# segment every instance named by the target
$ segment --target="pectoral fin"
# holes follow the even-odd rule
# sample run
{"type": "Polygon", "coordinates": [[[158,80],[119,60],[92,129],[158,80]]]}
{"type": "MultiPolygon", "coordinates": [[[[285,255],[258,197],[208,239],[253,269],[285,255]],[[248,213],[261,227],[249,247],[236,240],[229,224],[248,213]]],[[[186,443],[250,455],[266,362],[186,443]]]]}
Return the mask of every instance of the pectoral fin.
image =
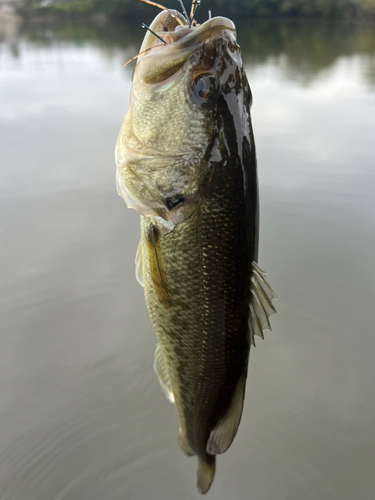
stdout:
{"type": "Polygon", "coordinates": [[[160,384],[167,398],[173,405],[175,401],[172,389],[172,384],[169,375],[168,369],[162,349],[159,343],[155,349],[154,360],[154,369],[157,375],[160,384]]]}
{"type": "Polygon", "coordinates": [[[160,254],[158,241],[159,235],[158,230],[156,226],[151,225],[148,231],[147,238],[146,237],[150,272],[156,294],[160,302],[165,308],[169,308],[170,296],[162,258],[160,254]]]}
{"type": "Polygon", "coordinates": [[[256,335],[264,339],[263,330],[268,329],[272,330],[270,325],[269,318],[272,314],[278,313],[272,304],[272,300],[277,298],[265,279],[267,274],[259,268],[257,264],[253,261],[252,266],[251,285],[250,284],[251,296],[249,322],[251,339],[251,343],[255,346],[254,336],[256,335]]]}
{"type": "Polygon", "coordinates": [[[142,287],[144,286],[143,277],[143,269],[142,248],[142,242],[140,239],[138,246],[136,254],[135,262],[136,270],[136,277],[138,281],[141,285],[142,287]]]}

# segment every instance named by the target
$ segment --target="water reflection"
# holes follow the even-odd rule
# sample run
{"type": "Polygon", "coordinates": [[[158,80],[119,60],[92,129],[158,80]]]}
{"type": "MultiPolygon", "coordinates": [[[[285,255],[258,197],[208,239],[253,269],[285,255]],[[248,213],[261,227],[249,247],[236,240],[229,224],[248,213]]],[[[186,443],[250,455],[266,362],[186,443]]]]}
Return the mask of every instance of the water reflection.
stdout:
{"type": "MultiPolygon", "coordinates": [[[[363,77],[369,84],[374,85],[375,59],[375,25],[371,23],[367,24],[324,21],[279,20],[279,21],[266,20],[248,21],[236,21],[243,59],[251,65],[263,63],[271,58],[275,63],[283,65],[283,69],[291,79],[296,79],[307,85],[314,81],[322,71],[332,68],[340,58],[356,55],[363,55],[364,69],[363,77]]],[[[74,40],[75,46],[79,47],[89,43],[103,49],[103,57],[111,59],[118,49],[133,49],[134,53],[141,44],[143,33],[138,24],[124,25],[119,24],[109,25],[46,25],[14,23],[9,30],[9,23],[3,32],[9,43],[14,57],[19,57],[19,43],[23,40],[48,47],[74,40]],[[18,31],[18,45],[15,35],[18,31]]]]}
{"type": "MultiPolygon", "coordinates": [[[[307,85],[314,81],[322,71],[332,68],[339,59],[346,56],[360,55],[364,57],[366,64],[375,63],[375,26],[371,24],[365,25],[345,23],[306,21],[287,21],[281,22],[273,21],[259,21],[249,29],[248,24],[242,26],[238,23],[238,30],[240,34],[240,41],[244,47],[244,59],[252,64],[265,62],[271,58],[283,66],[288,78],[296,79],[307,85]]],[[[374,80],[369,79],[369,83],[374,84],[374,80]]]]}
{"type": "MultiPolygon", "coordinates": [[[[166,402],[151,368],[155,340],[134,273],[134,257],[139,237],[138,214],[128,210],[114,192],[114,145],[129,99],[131,68],[122,68],[122,63],[137,52],[143,33],[139,26],[80,26],[22,25],[0,25],[0,211],[1,312],[0,389],[2,416],[0,423],[0,500],[127,499],[198,499],[194,485],[195,463],[181,455],[176,444],[177,422],[171,406],[166,402]]],[[[261,264],[270,274],[270,282],[279,296],[279,316],[273,320],[273,330],[251,355],[248,389],[243,421],[231,451],[221,459],[211,495],[219,500],[244,498],[290,500],[372,499],[375,486],[373,467],[375,460],[374,343],[372,309],[375,297],[373,250],[375,246],[375,224],[373,195],[375,146],[374,79],[374,26],[335,23],[259,21],[237,25],[246,68],[254,96],[253,119],[258,151],[261,194],[261,264]]]]}

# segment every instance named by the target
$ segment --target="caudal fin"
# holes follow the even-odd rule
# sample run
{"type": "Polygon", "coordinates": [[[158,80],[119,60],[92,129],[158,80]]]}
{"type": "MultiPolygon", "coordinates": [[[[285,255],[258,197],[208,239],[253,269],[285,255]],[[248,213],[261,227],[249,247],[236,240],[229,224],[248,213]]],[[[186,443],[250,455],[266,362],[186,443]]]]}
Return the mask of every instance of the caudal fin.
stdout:
{"type": "Polygon", "coordinates": [[[215,456],[210,456],[209,461],[204,461],[198,458],[197,482],[197,486],[198,492],[202,494],[206,494],[210,488],[215,475],[215,456]]]}

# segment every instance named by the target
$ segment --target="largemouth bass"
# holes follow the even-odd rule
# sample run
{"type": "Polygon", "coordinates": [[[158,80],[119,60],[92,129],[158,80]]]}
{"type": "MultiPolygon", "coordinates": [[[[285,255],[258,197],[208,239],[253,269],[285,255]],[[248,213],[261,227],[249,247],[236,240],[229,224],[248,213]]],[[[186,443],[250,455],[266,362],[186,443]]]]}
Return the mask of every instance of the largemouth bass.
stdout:
{"type": "Polygon", "coordinates": [[[228,19],[217,16],[200,25],[176,11],[166,10],[157,15],[150,28],[144,39],[134,72],[130,106],[119,135],[116,149],[117,189],[129,208],[137,210],[141,216],[141,237],[136,258],[136,275],[143,287],[148,311],[158,339],[154,364],[159,380],[168,398],[175,406],[179,423],[178,443],[183,451],[198,458],[198,489],[203,495],[210,488],[215,472],[215,457],[228,449],[236,434],[242,414],[250,347],[256,335],[263,337],[262,329],[270,328],[269,317],[275,311],[271,301],[276,297],[265,280],[265,274],[258,266],[258,196],[256,154],[250,115],[252,95],[243,67],[234,24],[228,19]]]}

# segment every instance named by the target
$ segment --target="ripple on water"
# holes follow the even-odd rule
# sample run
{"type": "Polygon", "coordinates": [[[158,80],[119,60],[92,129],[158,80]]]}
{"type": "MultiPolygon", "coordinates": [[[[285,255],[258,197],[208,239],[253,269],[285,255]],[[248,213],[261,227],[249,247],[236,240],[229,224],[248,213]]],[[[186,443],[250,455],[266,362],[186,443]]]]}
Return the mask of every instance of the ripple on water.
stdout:
{"type": "MultiPolygon", "coordinates": [[[[134,436],[129,436],[128,428],[137,429],[137,420],[143,421],[138,411],[129,412],[129,406],[133,404],[126,394],[134,386],[128,379],[124,379],[125,370],[113,369],[117,362],[111,359],[106,363],[98,363],[91,370],[86,370],[80,382],[85,390],[66,401],[63,406],[55,410],[45,425],[41,423],[25,430],[1,448],[0,457],[1,468],[0,479],[2,484],[0,500],[62,500],[73,490],[79,491],[89,485],[96,484],[99,491],[99,484],[106,484],[106,500],[111,491],[107,483],[114,480],[122,492],[126,488],[125,479],[128,474],[142,468],[145,455],[147,436],[141,432],[134,436]]],[[[145,397],[150,397],[149,380],[143,379],[144,390],[141,403],[145,397]]]]}

